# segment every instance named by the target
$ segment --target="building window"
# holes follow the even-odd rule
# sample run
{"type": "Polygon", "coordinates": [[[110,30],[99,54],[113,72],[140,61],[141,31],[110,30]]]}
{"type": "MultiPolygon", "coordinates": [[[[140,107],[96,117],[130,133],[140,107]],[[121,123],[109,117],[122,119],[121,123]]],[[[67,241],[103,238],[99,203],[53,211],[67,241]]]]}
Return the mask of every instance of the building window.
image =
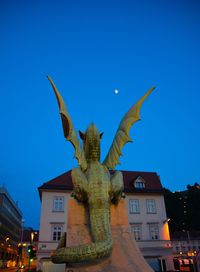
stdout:
{"type": "Polygon", "coordinates": [[[180,252],[180,247],[178,246],[176,246],[176,252],[180,252]]]}
{"type": "Polygon", "coordinates": [[[183,252],[186,252],[186,248],[187,247],[183,246],[181,247],[183,252]]]}
{"type": "Polygon", "coordinates": [[[138,177],[134,182],[134,187],[138,189],[141,189],[145,188],[145,182],[143,178],[142,177],[138,177]]]}
{"type": "Polygon", "coordinates": [[[131,224],[131,230],[133,233],[136,241],[138,241],[142,240],[142,229],[140,224],[131,224]]]}
{"type": "Polygon", "coordinates": [[[63,226],[61,225],[53,225],[52,228],[52,240],[55,241],[59,241],[61,237],[63,230],[63,226]]]}
{"type": "Polygon", "coordinates": [[[146,202],[147,209],[147,213],[156,213],[156,204],[154,199],[147,199],[146,202]]]}
{"type": "Polygon", "coordinates": [[[64,197],[60,197],[56,196],[55,198],[54,196],[53,203],[53,211],[64,211],[64,197]]]}
{"type": "Polygon", "coordinates": [[[158,240],[159,238],[159,229],[158,224],[149,224],[149,228],[150,238],[152,240],[158,240]]]}
{"type": "Polygon", "coordinates": [[[139,200],[135,199],[131,199],[130,201],[129,199],[129,212],[132,213],[139,213],[140,212],[139,209],[139,200]]]}

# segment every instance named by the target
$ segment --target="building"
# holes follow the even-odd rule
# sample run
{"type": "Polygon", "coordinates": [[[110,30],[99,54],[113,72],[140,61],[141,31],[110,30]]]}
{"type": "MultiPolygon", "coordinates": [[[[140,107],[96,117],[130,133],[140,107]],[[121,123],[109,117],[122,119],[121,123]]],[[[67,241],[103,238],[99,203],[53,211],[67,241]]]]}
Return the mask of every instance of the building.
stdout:
{"type": "Polygon", "coordinates": [[[196,255],[197,252],[200,252],[200,231],[176,231],[171,235],[171,239],[173,251],[174,256],[180,257],[181,256],[192,256],[196,255]]]}
{"type": "Polygon", "coordinates": [[[22,266],[34,268],[36,265],[36,258],[38,243],[39,231],[37,230],[33,230],[33,229],[29,227],[25,227],[23,231],[22,240],[22,241],[18,246],[20,249],[21,254],[19,255],[21,256],[20,265],[22,266]]]}
{"type": "MultiPolygon", "coordinates": [[[[165,268],[167,266],[169,270],[172,269],[172,248],[169,235],[168,222],[166,215],[163,192],[163,189],[158,175],[153,172],[122,171],[123,175],[127,206],[127,210],[130,226],[134,236],[145,258],[154,269],[156,271],[166,271],[165,268]]],[[[38,246],[38,268],[41,268],[44,260],[47,261],[50,256],[51,252],[55,249],[62,234],[62,232],[66,232],[67,228],[68,201],[71,197],[72,188],[71,171],[65,173],[45,183],[38,188],[41,201],[40,232],[38,246]]]]}
{"type": "Polygon", "coordinates": [[[162,266],[164,271],[165,265],[169,270],[173,268],[172,259],[172,248],[169,234],[168,219],[166,215],[163,191],[159,176],[154,172],[145,172],[123,171],[123,173],[128,213],[130,226],[138,245],[146,260],[152,267],[156,271],[160,271],[162,266]]]}
{"type": "Polygon", "coordinates": [[[198,269],[195,265],[195,261],[199,251],[200,253],[200,231],[187,231],[183,230],[185,231],[178,231],[174,232],[171,236],[172,247],[173,251],[174,261],[177,265],[178,263],[180,268],[181,266],[186,267],[188,266],[191,269],[187,271],[195,271],[198,269]]]}
{"type": "Polygon", "coordinates": [[[30,227],[25,227],[23,233],[23,238],[22,240],[24,245],[28,246],[31,245],[35,246],[37,248],[39,233],[39,231],[38,230],[34,230],[30,227]]]}
{"type": "Polygon", "coordinates": [[[180,231],[179,232],[186,232],[200,231],[200,220],[197,220],[197,218],[200,218],[200,186],[198,183],[194,183],[194,185],[187,185],[187,189],[182,191],[171,192],[169,189],[164,189],[164,195],[167,215],[170,219],[170,232],[172,236],[174,232],[180,231]]]}
{"type": "Polygon", "coordinates": [[[2,267],[6,267],[13,266],[17,263],[18,247],[18,243],[20,242],[22,233],[22,214],[17,205],[13,200],[6,189],[7,188],[1,187],[0,188],[0,268],[2,267]]]}

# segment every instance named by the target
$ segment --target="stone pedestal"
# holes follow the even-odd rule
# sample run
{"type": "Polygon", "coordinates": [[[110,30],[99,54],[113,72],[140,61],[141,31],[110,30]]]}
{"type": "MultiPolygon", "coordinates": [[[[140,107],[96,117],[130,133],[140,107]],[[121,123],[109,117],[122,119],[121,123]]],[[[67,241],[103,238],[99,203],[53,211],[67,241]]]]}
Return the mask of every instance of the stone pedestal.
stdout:
{"type": "MultiPolygon", "coordinates": [[[[143,257],[136,243],[132,233],[130,231],[130,227],[128,222],[128,218],[125,200],[121,200],[118,206],[111,205],[111,223],[113,242],[113,248],[111,256],[107,258],[91,264],[66,266],[66,272],[133,272],[154,272],[147,263],[143,257]]],[[[91,238],[88,223],[88,216],[87,212],[82,204],[78,204],[77,201],[70,199],[68,205],[68,216],[67,239],[67,246],[77,245],[84,244],[91,242],[91,238]]]]}

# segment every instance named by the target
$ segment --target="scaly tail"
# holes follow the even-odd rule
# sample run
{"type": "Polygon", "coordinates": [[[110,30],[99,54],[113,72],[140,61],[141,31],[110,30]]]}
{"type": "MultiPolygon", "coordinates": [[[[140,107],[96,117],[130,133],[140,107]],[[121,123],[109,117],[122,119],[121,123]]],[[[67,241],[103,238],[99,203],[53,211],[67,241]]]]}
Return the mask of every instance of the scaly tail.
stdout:
{"type": "Polygon", "coordinates": [[[51,258],[52,262],[56,264],[65,263],[78,263],[95,260],[101,258],[105,257],[110,255],[112,250],[112,239],[108,239],[105,241],[99,242],[83,245],[71,247],[65,247],[59,248],[52,254],[51,258]]]}

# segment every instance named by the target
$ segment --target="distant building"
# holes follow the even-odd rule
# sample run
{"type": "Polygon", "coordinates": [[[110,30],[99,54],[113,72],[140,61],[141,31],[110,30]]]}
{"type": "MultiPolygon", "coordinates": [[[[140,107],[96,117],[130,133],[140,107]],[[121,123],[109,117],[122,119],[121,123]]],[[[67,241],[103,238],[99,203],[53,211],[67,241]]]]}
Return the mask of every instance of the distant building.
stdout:
{"type": "MultiPolygon", "coordinates": [[[[163,189],[159,178],[157,174],[153,172],[122,171],[124,180],[124,191],[126,195],[127,211],[131,230],[145,258],[154,269],[156,271],[165,271],[159,269],[167,267],[173,271],[172,258],[172,248],[169,235],[168,222],[166,215],[163,193],[163,189]]],[[[70,196],[73,187],[71,177],[71,170],[45,183],[38,188],[41,201],[40,230],[38,246],[38,268],[43,268],[44,265],[47,265],[52,250],[56,249],[59,240],[63,232],[66,232],[67,228],[68,200],[72,197],[70,196]]]]}
{"type": "Polygon", "coordinates": [[[25,227],[23,231],[23,240],[22,238],[23,243],[27,245],[27,246],[31,244],[37,247],[38,239],[39,235],[39,231],[37,230],[35,230],[30,227],[25,227]]]}
{"type": "Polygon", "coordinates": [[[172,234],[177,231],[182,232],[186,232],[200,231],[200,220],[197,219],[200,218],[200,186],[197,182],[193,186],[189,185],[187,186],[187,190],[181,191],[172,192],[168,189],[164,189],[164,195],[166,207],[167,216],[171,219],[170,222],[170,233],[172,234]]]}
{"type": "Polygon", "coordinates": [[[22,240],[22,241],[19,245],[20,248],[21,246],[21,258],[20,263],[26,266],[27,268],[29,265],[29,259],[31,259],[30,267],[35,267],[36,265],[36,257],[38,245],[39,230],[33,230],[33,229],[29,227],[25,227],[23,231],[22,240]],[[31,245],[34,250],[34,256],[30,256],[28,250],[30,247],[31,245]]]}
{"type": "Polygon", "coordinates": [[[182,256],[192,256],[196,255],[197,252],[200,252],[200,231],[176,231],[171,235],[171,239],[173,250],[174,257],[175,256],[179,257],[182,256]]]}
{"type": "Polygon", "coordinates": [[[18,248],[18,243],[20,242],[22,231],[22,214],[17,205],[13,200],[6,189],[7,188],[1,187],[0,188],[0,267],[13,266],[17,262],[18,248]]]}
{"type": "Polygon", "coordinates": [[[171,236],[171,240],[172,244],[174,261],[175,265],[176,268],[181,270],[182,271],[181,269],[186,269],[184,270],[185,272],[187,268],[190,269],[186,271],[200,271],[199,260],[198,254],[200,251],[200,231],[187,231],[183,230],[185,231],[178,231],[174,232],[171,236]]]}

